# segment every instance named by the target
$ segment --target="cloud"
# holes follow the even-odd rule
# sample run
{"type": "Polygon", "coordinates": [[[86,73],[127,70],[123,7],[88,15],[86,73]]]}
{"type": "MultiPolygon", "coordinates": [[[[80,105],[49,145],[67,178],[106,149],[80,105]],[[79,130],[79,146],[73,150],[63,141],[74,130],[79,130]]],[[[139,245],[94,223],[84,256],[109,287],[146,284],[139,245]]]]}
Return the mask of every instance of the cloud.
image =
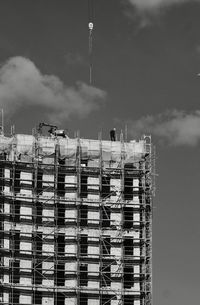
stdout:
{"type": "Polygon", "coordinates": [[[144,27],[150,25],[160,14],[160,13],[173,6],[174,5],[180,5],[186,3],[200,3],[200,0],[122,0],[125,4],[126,6],[125,13],[128,17],[132,18],[137,21],[139,20],[140,27],[144,27]],[[130,9],[133,8],[133,10],[130,9]]]}
{"type": "Polygon", "coordinates": [[[172,110],[154,116],[150,115],[141,118],[137,120],[130,123],[129,131],[132,136],[138,136],[142,134],[151,134],[156,137],[167,142],[170,145],[178,146],[181,145],[196,146],[200,141],[200,109],[190,113],[187,113],[183,111],[172,110]]]}
{"type": "Polygon", "coordinates": [[[90,86],[83,82],[78,82],[73,86],[66,86],[57,76],[51,75],[46,75],[42,74],[31,60],[23,57],[14,57],[10,59],[0,67],[0,106],[4,108],[5,112],[13,114],[24,106],[33,106],[45,108],[45,114],[49,119],[49,120],[57,123],[66,119],[73,115],[78,116],[83,118],[90,114],[93,111],[98,109],[103,103],[106,97],[106,93],[102,90],[96,87],[90,86]]]}
{"type": "Polygon", "coordinates": [[[156,9],[166,8],[172,5],[179,4],[181,4],[189,2],[200,2],[199,0],[127,0],[130,5],[131,5],[138,10],[141,11],[158,10],[156,9]]]}

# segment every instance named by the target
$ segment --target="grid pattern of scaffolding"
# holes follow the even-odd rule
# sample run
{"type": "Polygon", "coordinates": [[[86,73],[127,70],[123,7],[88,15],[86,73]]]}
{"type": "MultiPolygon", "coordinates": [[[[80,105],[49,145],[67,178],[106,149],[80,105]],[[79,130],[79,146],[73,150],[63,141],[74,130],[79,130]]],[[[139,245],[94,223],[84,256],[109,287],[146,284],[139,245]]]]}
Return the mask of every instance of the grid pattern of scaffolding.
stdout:
{"type": "Polygon", "coordinates": [[[141,141],[126,143],[122,140],[115,142],[98,140],[70,139],[63,139],[38,136],[16,135],[11,138],[0,137],[0,195],[1,223],[0,227],[1,237],[1,285],[0,298],[1,304],[8,305],[26,304],[59,305],[152,305],[152,196],[153,192],[152,175],[152,149],[150,137],[144,137],[141,141]]]}

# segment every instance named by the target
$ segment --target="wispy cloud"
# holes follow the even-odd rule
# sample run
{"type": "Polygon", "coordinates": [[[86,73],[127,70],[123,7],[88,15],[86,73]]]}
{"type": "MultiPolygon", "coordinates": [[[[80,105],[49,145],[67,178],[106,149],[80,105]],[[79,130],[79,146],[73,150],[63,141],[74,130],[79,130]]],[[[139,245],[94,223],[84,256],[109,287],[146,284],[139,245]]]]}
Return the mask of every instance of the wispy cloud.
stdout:
{"type": "Polygon", "coordinates": [[[155,20],[155,17],[157,17],[162,13],[168,8],[172,7],[174,5],[180,5],[186,3],[200,3],[200,0],[122,0],[127,6],[125,10],[126,15],[135,19],[139,19],[141,28],[142,27],[144,27],[152,23],[152,20],[155,20]]]}
{"type": "Polygon", "coordinates": [[[102,90],[92,86],[90,86],[83,82],[78,82],[73,86],[66,86],[57,76],[51,75],[46,75],[42,74],[32,61],[23,57],[14,57],[9,59],[6,63],[2,64],[0,68],[0,106],[4,108],[5,111],[13,114],[23,106],[34,106],[38,107],[42,106],[45,111],[45,115],[52,121],[58,122],[68,118],[72,115],[75,115],[81,117],[85,117],[93,111],[98,109],[106,99],[106,93],[102,90]]]}
{"type": "Polygon", "coordinates": [[[133,136],[138,136],[142,134],[151,134],[156,137],[167,142],[170,145],[178,146],[179,145],[184,145],[193,146],[197,145],[200,141],[200,109],[193,112],[189,113],[182,111],[175,110],[171,110],[157,115],[149,115],[132,122],[130,122],[129,127],[130,134],[133,136]]]}
{"type": "Polygon", "coordinates": [[[162,8],[166,8],[172,5],[177,4],[182,4],[188,2],[199,2],[199,0],[127,0],[129,3],[131,5],[140,11],[155,10],[162,8]]]}

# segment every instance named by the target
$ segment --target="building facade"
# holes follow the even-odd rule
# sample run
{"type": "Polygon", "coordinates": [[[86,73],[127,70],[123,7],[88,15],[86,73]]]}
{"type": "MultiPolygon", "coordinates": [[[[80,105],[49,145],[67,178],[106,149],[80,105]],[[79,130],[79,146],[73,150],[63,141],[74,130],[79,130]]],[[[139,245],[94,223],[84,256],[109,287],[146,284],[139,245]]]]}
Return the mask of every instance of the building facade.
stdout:
{"type": "Polygon", "coordinates": [[[26,304],[59,305],[152,305],[152,196],[153,192],[152,177],[152,149],[150,137],[145,137],[138,142],[110,141],[24,135],[15,135],[11,137],[0,136],[0,198],[1,220],[0,228],[1,236],[1,283],[0,298],[1,304],[8,305],[26,304]]]}

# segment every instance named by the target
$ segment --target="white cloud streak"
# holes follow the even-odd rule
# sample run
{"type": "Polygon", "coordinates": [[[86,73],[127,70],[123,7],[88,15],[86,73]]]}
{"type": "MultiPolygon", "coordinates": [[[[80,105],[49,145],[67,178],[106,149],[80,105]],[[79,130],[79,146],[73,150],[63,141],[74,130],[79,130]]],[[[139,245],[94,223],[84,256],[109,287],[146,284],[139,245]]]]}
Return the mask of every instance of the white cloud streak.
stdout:
{"type": "Polygon", "coordinates": [[[166,8],[170,6],[175,4],[179,4],[195,2],[200,2],[199,0],[127,0],[129,4],[133,5],[132,6],[140,11],[146,11],[155,10],[163,8],[166,8]]]}
{"type": "Polygon", "coordinates": [[[53,121],[57,123],[66,119],[73,115],[84,118],[93,111],[98,109],[104,102],[107,94],[102,90],[92,86],[90,86],[83,82],[78,82],[73,86],[66,86],[57,76],[51,75],[46,75],[42,74],[31,60],[23,57],[14,57],[10,59],[0,67],[0,107],[4,108],[7,113],[13,114],[24,106],[30,106],[41,107],[46,110],[44,114],[48,117],[50,121],[53,121]]]}
{"type": "Polygon", "coordinates": [[[121,0],[125,5],[125,10],[124,8],[125,15],[137,22],[140,28],[143,28],[150,25],[155,22],[160,20],[159,17],[169,8],[174,7],[172,6],[177,5],[181,6],[181,4],[192,3],[199,3],[200,5],[200,0],[121,0]]]}
{"type": "Polygon", "coordinates": [[[200,141],[200,110],[197,110],[191,113],[187,113],[183,111],[172,110],[154,116],[150,115],[141,118],[141,119],[131,122],[129,126],[130,134],[133,136],[138,136],[142,134],[151,134],[156,137],[167,142],[169,145],[178,146],[182,145],[193,146],[197,145],[200,141]]]}

